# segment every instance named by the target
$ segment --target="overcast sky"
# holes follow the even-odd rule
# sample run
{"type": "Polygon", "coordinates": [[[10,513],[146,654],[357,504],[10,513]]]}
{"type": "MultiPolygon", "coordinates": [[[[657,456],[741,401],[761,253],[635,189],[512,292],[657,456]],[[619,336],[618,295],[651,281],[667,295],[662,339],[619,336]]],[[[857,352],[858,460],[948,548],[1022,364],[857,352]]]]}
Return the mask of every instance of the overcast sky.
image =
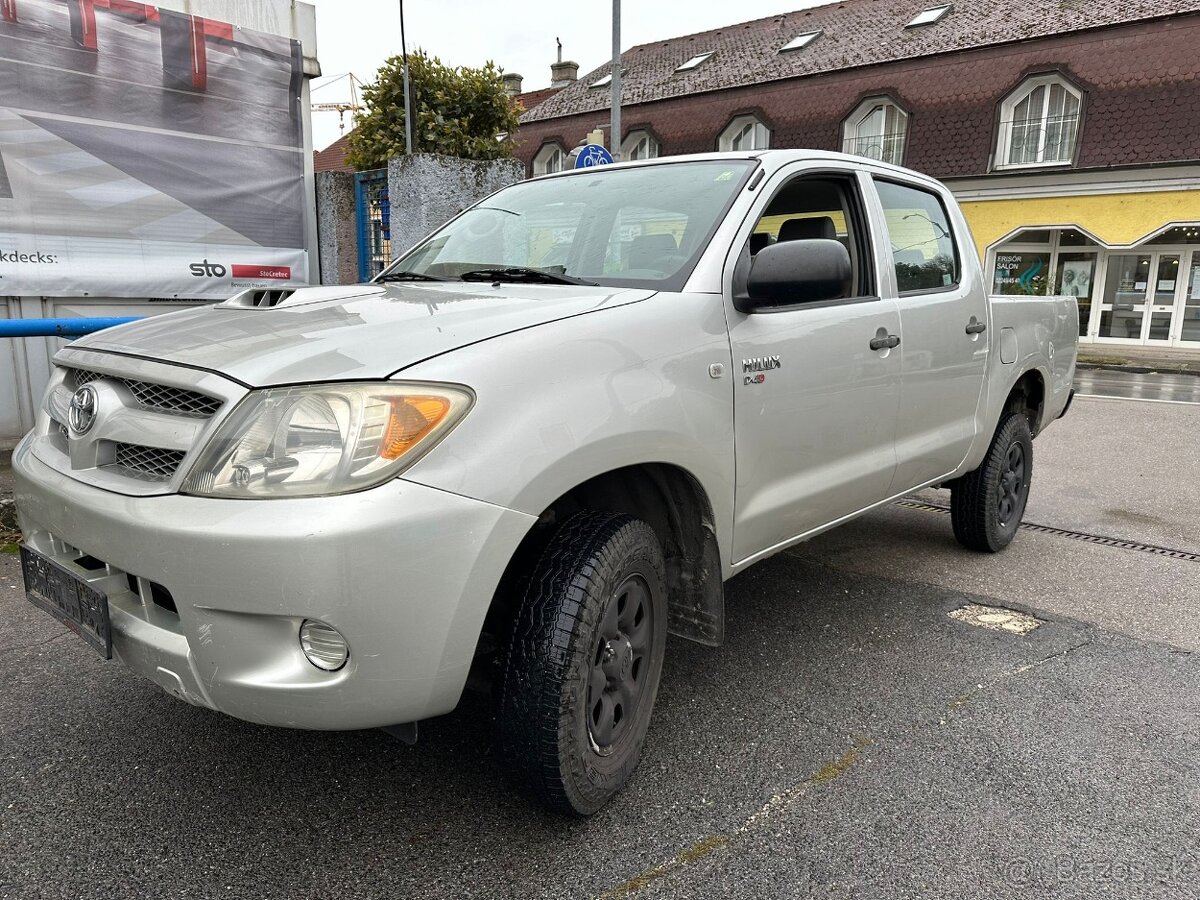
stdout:
{"type": "MultiPolygon", "coordinates": [[[[518,0],[506,3],[495,0],[406,0],[405,27],[409,50],[420,47],[451,65],[481,66],[490,59],[506,71],[523,74],[525,91],[549,86],[550,66],[556,57],[555,37],[562,39],[564,58],[579,62],[581,76],[611,57],[611,2],[607,0],[518,0]]],[[[347,79],[334,80],[349,71],[369,83],[385,59],[400,52],[399,0],[309,0],[317,9],[318,56],[325,76],[314,83],[313,103],[349,100],[347,79]]],[[[827,0],[691,0],[683,3],[678,0],[625,0],[622,7],[622,48],[831,2],[827,0]]],[[[337,112],[313,112],[314,146],[319,150],[339,138],[337,112]]]]}

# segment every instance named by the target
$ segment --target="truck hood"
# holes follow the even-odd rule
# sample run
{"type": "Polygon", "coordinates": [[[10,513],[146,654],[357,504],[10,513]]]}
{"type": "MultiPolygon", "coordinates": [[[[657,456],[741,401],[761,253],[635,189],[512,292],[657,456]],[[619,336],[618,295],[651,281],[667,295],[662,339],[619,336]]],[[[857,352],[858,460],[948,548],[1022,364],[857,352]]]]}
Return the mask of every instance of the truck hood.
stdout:
{"type": "Polygon", "coordinates": [[[341,380],[384,378],[408,366],[455,349],[529,327],[644,300],[655,293],[647,290],[565,285],[467,285],[457,282],[345,286],[300,289],[275,308],[250,308],[228,305],[209,306],[150,318],[97,332],[75,342],[71,347],[115,352],[219,372],[250,386],[341,380]]]}

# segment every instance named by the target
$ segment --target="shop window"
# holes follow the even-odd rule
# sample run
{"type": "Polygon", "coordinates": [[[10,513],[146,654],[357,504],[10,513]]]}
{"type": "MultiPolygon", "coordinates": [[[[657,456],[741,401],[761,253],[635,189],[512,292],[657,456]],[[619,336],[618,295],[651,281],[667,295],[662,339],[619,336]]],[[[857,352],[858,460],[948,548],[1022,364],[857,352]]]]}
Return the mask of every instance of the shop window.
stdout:
{"type": "Polygon", "coordinates": [[[1060,296],[1072,296],[1076,298],[1079,314],[1080,336],[1086,335],[1090,317],[1092,301],[1092,286],[1096,276],[1097,253],[1059,253],[1053,293],[1060,296]]]}
{"type": "Polygon", "coordinates": [[[1023,167],[1068,164],[1074,158],[1082,101],[1081,93],[1059,76],[1039,76],[1026,81],[1001,105],[1001,123],[996,158],[998,167],[1023,167]]]}
{"type": "Polygon", "coordinates": [[[1153,245],[1177,245],[1200,244],[1200,225],[1194,224],[1193,225],[1179,226],[1171,228],[1146,243],[1153,245]]]}
{"type": "Polygon", "coordinates": [[[871,98],[859,105],[843,124],[843,152],[898,165],[902,164],[907,130],[908,114],[887,98],[871,98]]]}
{"type": "Polygon", "coordinates": [[[565,170],[567,155],[563,148],[558,143],[548,143],[541,147],[533,160],[533,175],[540,175],[549,174],[565,170]]]}
{"type": "Polygon", "coordinates": [[[1082,232],[1074,229],[1064,229],[1059,234],[1059,246],[1098,247],[1099,245],[1095,241],[1082,232]]]}
{"type": "Polygon", "coordinates": [[[992,261],[991,292],[995,294],[1042,296],[1051,294],[1075,296],[1078,305],[1080,336],[1088,335],[1095,295],[1095,285],[1100,279],[1099,246],[1078,229],[1064,228],[1060,229],[1028,228],[1019,231],[1008,241],[996,249],[992,261]]]}
{"type": "Polygon", "coordinates": [[[647,132],[643,130],[636,130],[628,133],[621,146],[621,160],[630,160],[651,159],[659,157],[659,146],[657,141],[647,132]]]}
{"type": "Polygon", "coordinates": [[[719,140],[719,149],[723,151],[744,151],[768,149],[770,145],[770,130],[760,121],[752,115],[743,115],[735,118],[721,133],[719,140]]]}
{"type": "Polygon", "coordinates": [[[901,294],[945,289],[958,285],[960,277],[959,259],[951,225],[941,198],[934,193],[910,186],[876,179],[876,187],[883,210],[893,254],[898,289],[901,294]]]}

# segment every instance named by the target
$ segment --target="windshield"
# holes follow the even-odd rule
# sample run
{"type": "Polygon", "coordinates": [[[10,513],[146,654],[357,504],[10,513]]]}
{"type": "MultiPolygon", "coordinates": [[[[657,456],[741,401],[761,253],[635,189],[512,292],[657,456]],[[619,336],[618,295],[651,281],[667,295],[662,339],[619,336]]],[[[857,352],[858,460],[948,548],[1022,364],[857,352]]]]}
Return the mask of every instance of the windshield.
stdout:
{"type": "Polygon", "coordinates": [[[526,283],[555,281],[679,290],[755,163],[749,160],[730,159],[672,163],[625,168],[585,170],[580,173],[519,183],[499,192],[470,209],[395,262],[378,279],[519,280],[526,283]]]}

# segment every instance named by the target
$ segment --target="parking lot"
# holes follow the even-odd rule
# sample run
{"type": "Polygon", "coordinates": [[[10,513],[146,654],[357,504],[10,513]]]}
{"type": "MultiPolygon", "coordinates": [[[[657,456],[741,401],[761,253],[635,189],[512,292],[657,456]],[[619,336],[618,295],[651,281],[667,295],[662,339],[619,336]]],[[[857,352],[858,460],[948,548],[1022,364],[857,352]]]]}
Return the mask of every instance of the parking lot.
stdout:
{"type": "MultiPolygon", "coordinates": [[[[17,557],[0,556],[0,898],[80,897],[763,898],[806,897],[1200,897],[1200,403],[1077,397],[1070,413],[1037,441],[1029,525],[1005,554],[982,557],[959,549],[951,533],[946,492],[928,491],[765,561],[727,584],[727,643],[717,651],[672,639],[646,756],[627,790],[592,820],[549,817],[510,789],[491,746],[488,698],[469,694],[454,715],[422,724],[420,743],[408,748],[381,732],[309,733],[262,728],[182,704],[93,651],[23,599],[17,557]],[[1030,613],[1043,623],[1025,635],[959,621],[948,614],[972,603],[1030,613]]],[[[1154,381],[1105,373],[1101,393],[1144,395],[1154,381]]]]}

